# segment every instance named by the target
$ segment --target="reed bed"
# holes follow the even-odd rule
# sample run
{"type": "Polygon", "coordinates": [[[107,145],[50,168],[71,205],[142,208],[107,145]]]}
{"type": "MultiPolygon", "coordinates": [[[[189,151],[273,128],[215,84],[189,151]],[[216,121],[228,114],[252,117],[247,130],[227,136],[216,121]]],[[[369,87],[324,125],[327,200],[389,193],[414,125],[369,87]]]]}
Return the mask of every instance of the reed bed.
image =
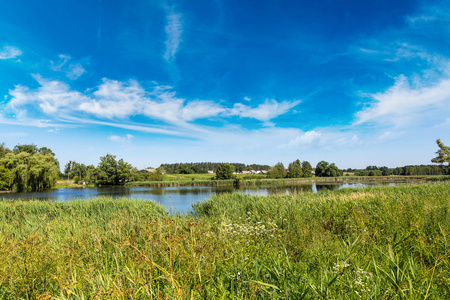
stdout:
{"type": "Polygon", "coordinates": [[[102,198],[64,203],[29,201],[0,201],[0,299],[279,299],[450,299],[450,247],[449,243],[450,223],[450,183],[337,190],[315,194],[281,195],[264,197],[235,194],[223,194],[193,205],[193,215],[168,215],[161,206],[148,201],[102,198]]]}

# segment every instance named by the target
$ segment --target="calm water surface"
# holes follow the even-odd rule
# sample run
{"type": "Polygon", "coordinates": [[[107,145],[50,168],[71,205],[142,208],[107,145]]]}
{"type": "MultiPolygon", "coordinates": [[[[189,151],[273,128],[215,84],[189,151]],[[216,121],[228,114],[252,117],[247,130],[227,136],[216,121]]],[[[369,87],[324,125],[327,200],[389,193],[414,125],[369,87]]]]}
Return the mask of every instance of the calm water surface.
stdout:
{"type": "Polygon", "coordinates": [[[0,198],[10,199],[23,198],[31,198],[43,200],[69,201],[75,199],[88,199],[100,196],[110,196],[114,198],[123,197],[146,200],[153,200],[163,205],[168,211],[175,212],[186,213],[191,210],[191,204],[199,201],[203,201],[213,195],[227,193],[238,193],[264,196],[278,194],[296,194],[306,192],[312,192],[316,193],[324,189],[332,190],[341,188],[354,187],[363,187],[379,185],[395,185],[395,182],[372,182],[362,183],[340,182],[338,183],[316,183],[296,185],[289,185],[277,186],[273,185],[253,187],[243,186],[239,188],[235,188],[231,186],[223,187],[162,187],[158,188],[154,187],[98,187],[76,188],[61,188],[39,192],[0,194],[0,198]]]}

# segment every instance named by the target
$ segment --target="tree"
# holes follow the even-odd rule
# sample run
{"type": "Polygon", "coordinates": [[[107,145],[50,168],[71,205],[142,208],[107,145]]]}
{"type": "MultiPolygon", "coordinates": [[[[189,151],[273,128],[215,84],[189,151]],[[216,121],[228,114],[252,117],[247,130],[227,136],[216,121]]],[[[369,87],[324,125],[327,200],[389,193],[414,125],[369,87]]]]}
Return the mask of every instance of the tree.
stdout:
{"type": "Polygon", "coordinates": [[[313,169],[311,165],[308,161],[303,161],[302,164],[302,169],[303,177],[309,178],[307,177],[312,177],[312,173],[313,169]]]}
{"type": "Polygon", "coordinates": [[[325,161],[321,161],[316,165],[315,172],[315,176],[318,177],[325,177],[324,175],[328,167],[329,163],[325,161]]]}
{"type": "Polygon", "coordinates": [[[74,167],[76,163],[75,161],[69,161],[65,166],[64,170],[64,174],[68,175],[67,176],[67,180],[69,181],[70,179],[70,175],[72,175],[74,168],[74,167]]]}
{"type": "Polygon", "coordinates": [[[385,166],[381,167],[380,169],[382,172],[382,176],[390,176],[392,174],[392,170],[385,166]]]}
{"type": "Polygon", "coordinates": [[[49,154],[35,153],[31,154],[27,152],[23,151],[18,153],[7,153],[0,161],[0,165],[9,170],[11,178],[11,184],[14,189],[18,191],[23,191],[32,190],[30,191],[42,190],[46,188],[51,188],[56,182],[59,172],[55,163],[55,159],[53,155],[49,154]]]}
{"type": "Polygon", "coordinates": [[[440,149],[435,153],[439,155],[437,157],[432,159],[431,161],[434,163],[438,163],[442,164],[446,162],[448,162],[450,167],[450,147],[443,144],[440,139],[436,139],[438,140],[436,142],[440,149]]]}
{"type": "Polygon", "coordinates": [[[154,171],[156,172],[150,173],[150,180],[153,181],[163,181],[165,178],[165,172],[164,168],[160,166],[154,171]]]}
{"type": "Polygon", "coordinates": [[[6,147],[5,143],[1,143],[0,146],[0,159],[4,157],[6,154],[11,152],[11,150],[10,149],[6,147]]]}
{"type": "Polygon", "coordinates": [[[94,182],[95,180],[96,169],[94,165],[90,165],[86,167],[86,174],[85,181],[88,182],[94,182]]]}
{"type": "Polygon", "coordinates": [[[329,163],[325,161],[322,161],[318,163],[316,167],[315,172],[316,177],[335,177],[342,176],[342,171],[333,163],[329,164],[329,163]]]}
{"type": "Polygon", "coordinates": [[[292,162],[289,164],[287,177],[292,178],[299,178],[303,176],[303,173],[301,165],[300,160],[297,159],[296,161],[292,162]]]}
{"type": "Polygon", "coordinates": [[[4,168],[5,167],[0,167],[0,190],[6,190],[10,188],[11,184],[11,175],[8,169],[4,168]]]}
{"type": "Polygon", "coordinates": [[[276,165],[268,169],[267,176],[269,178],[277,179],[278,178],[282,178],[286,177],[286,170],[283,164],[284,163],[278,162],[276,165]]]}
{"type": "MultiPolygon", "coordinates": [[[[72,170],[74,175],[74,180],[76,175],[77,176],[79,181],[84,181],[85,177],[86,177],[87,167],[82,163],[77,163],[75,162],[72,170]]],[[[74,181],[76,181],[75,179],[74,181]]]]}
{"type": "Polygon", "coordinates": [[[234,165],[231,165],[227,163],[220,163],[217,167],[215,179],[220,180],[234,179],[234,174],[235,169],[234,165]]]}
{"type": "Polygon", "coordinates": [[[187,164],[181,164],[178,170],[179,172],[179,174],[191,174],[192,172],[192,171],[188,166],[187,164]]]}
{"type": "Polygon", "coordinates": [[[25,152],[30,154],[34,154],[39,152],[39,151],[38,147],[34,144],[26,144],[22,145],[18,144],[13,148],[13,152],[16,154],[18,154],[22,152],[25,152]]]}
{"type": "Polygon", "coordinates": [[[123,184],[131,178],[131,172],[132,168],[131,164],[127,163],[121,158],[118,162],[115,155],[108,154],[100,158],[100,162],[96,169],[96,171],[93,176],[96,177],[96,184],[101,185],[118,185],[123,184]]]}

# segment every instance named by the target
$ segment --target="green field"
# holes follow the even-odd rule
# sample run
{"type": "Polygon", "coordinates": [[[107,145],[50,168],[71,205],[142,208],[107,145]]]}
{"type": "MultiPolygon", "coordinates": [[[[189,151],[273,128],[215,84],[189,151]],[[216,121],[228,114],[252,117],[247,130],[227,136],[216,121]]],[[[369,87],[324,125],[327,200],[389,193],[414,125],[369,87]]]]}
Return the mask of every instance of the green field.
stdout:
{"type": "Polygon", "coordinates": [[[305,194],[262,197],[236,194],[223,194],[194,205],[195,215],[183,216],[167,214],[161,206],[152,202],[124,199],[97,198],[88,201],[54,202],[0,200],[0,299],[450,299],[450,183],[433,184],[339,190],[305,194]]]}

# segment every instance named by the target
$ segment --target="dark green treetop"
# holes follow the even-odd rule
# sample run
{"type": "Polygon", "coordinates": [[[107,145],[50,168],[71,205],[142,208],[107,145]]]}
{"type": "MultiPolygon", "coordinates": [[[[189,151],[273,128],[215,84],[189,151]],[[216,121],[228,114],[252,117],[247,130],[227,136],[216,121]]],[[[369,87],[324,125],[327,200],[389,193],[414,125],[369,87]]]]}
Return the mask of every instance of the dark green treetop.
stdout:
{"type": "Polygon", "coordinates": [[[435,153],[439,155],[437,157],[432,159],[431,161],[434,163],[443,163],[448,162],[450,166],[450,147],[443,144],[440,139],[436,139],[438,140],[436,142],[440,149],[435,153]]]}
{"type": "Polygon", "coordinates": [[[220,163],[217,167],[216,175],[215,179],[220,180],[234,179],[234,174],[235,169],[234,165],[231,165],[227,163],[220,163]]]}

